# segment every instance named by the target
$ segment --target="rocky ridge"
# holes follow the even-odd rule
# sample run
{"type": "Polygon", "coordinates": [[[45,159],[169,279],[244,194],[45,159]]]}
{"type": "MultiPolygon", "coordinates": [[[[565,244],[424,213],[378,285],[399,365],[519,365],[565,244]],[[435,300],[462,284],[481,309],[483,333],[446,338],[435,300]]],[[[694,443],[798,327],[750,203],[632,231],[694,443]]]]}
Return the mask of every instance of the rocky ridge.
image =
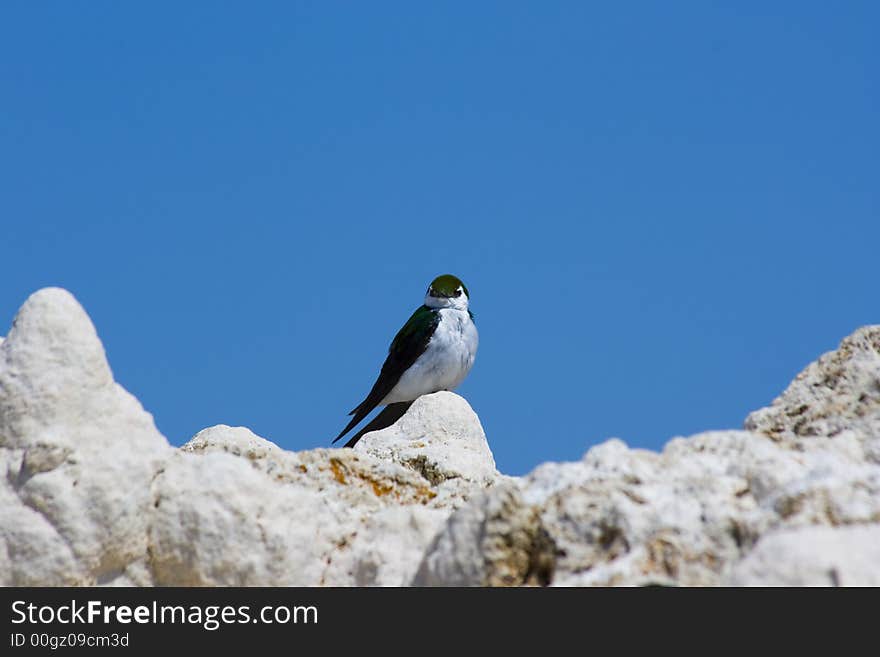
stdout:
{"type": "Polygon", "coordinates": [[[180,448],[171,447],[138,401],[114,381],[103,347],[87,314],[68,291],[49,287],[29,297],[0,346],[0,526],[0,585],[473,585],[879,585],[880,574],[880,326],[863,327],[805,369],[774,403],[749,415],[742,431],[717,431],[672,439],[660,453],[629,448],[616,438],[594,446],[576,463],[545,463],[523,478],[499,474],[478,418],[464,399],[450,392],[421,397],[393,427],[366,435],[355,448],[289,452],[241,427],[216,426],[205,429],[180,448]]]}

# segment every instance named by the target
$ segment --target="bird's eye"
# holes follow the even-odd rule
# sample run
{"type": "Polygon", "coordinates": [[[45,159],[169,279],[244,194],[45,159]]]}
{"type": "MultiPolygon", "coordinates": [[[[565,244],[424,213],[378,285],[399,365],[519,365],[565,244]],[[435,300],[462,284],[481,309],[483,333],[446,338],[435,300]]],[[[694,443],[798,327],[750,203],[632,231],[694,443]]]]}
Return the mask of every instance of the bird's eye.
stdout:
{"type": "Polygon", "coordinates": [[[460,297],[462,293],[462,291],[463,290],[459,289],[454,292],[454,297],[460,297]]]}

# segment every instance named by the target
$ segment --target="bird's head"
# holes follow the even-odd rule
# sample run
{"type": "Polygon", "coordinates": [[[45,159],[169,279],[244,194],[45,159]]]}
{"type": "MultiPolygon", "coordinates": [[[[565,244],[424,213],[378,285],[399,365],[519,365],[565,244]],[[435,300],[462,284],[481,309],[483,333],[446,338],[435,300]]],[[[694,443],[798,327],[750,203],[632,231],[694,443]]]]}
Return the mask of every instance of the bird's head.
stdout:
{"type": "Polygon", "coordinates": [[[449,274],[445,274],[434,279],[430,285],[426,293],[424,304],[431,308],[452,308],[462,310],[467,310],[469,302],[469,291],[459,278],[449,274]]]}

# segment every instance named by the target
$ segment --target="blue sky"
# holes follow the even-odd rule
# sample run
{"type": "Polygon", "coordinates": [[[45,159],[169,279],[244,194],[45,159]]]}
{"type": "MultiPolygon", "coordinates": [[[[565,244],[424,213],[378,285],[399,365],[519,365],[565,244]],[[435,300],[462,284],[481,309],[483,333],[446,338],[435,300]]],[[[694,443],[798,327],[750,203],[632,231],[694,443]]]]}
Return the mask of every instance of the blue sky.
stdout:
{"type": "Polygon", "coordinates": [[[0,24],[0,324],[6,327],[28,294],[48,284],[68,287],[87,308],[104,342],[115,376],[154,414],[159,429],[176,445],[212,423],[243,425],[291,450],[328,445],[372,384],[392,336],[417,305],[434,275],[455,272],[469,287],[482,339],[475,368],[460,390],[480,416],[500,469],[518,475],[546,460],[576,460],[589,446],[615,435],[636,446],[658,449],[672,436],[740,426],[747,412],[770,402],[802,367],[861,325],[880,321],[878,283],[880,137],[876,3],[764,2],[498,3],[226,3],[4,2],[0,24]]]}

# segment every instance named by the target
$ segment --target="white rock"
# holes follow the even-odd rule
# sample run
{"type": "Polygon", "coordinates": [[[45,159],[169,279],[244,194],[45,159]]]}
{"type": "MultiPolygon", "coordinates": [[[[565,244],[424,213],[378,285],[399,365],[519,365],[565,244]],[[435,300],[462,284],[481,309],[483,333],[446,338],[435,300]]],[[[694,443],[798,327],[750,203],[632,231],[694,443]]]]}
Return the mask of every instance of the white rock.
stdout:
{"type": "MultiPolygon", "coordinates": [[[[519,482],[523,502],[538,514],[540,527],[556,545],[552,584],[566,586],[667,584],[712,585],[725,584],[762,537],[809,530],[831,537],[844,526],[880,522],[880,467],[864,446],[876,438],[880,384],[880,330],[869,326],[843,341],[841,348],[807,368],[774,405],[749,416],[750,431],[711,432],[671,440],[661,453],[630,449],[617,438],[591,448],[578,463],[544,463],[519,482]]],[[[485,520],[491,516],[496,527],[517,527],[528,515],[521,505],[511,504],[509,491],[498,485],[456,512],[433,543],[415,581],[436,584],[485,583],[485,520]]],[[[815,549],[836,559],[837,545],[832,538],[817,541],[815,549]]],[[[790,543],[780,540],[763,549],[781,559],[790,543]]],[[[860,572],[869,567],[877,577],[880,560],[863,559],[860,572]]],[[[761,582],[761,575],[743,565],[752,582],[761,582]]],[[[856,577],[840,575],[842,583],[856,582],[856,577]]],[[[807,559],[799,553],[792,559],[807,559]]]]}
{"type": "Polygon", "coordinates": [[[452,392],[438,392],[420,397],[396,423],[385,429],[365,434],[354,447],[356,451],[401,464],[418,472],[434,484],[439,485],[450,480],[461,479],[486,487],[496,481],[498,473],[480,421],[466,400],[452,392]]]}
{"type": "MultiPolygon", "coordinates": [[[[700,585],[717,583],[722,564],[737,558],[759,523],[752,515],[758,504],[748,493],[747,474],[732,466],[729,456],[738,457],[753,436],[740,432],[720,432],[672,441],[660,455],[642,450],[625,450],[619,441],[602,444],[589,451],[579,465],[581,476],[545,498],[540,505],[541,523],[561,551],[553,583],[559,585],[595,585],[669,583],[700,585]]],[[[543,479],[537,479],[534,486],[543,487],[543,479]]],[[[523,484],[532,488],[531,476],[523,484]]]]}
{"type": "Polygon", "coordinates": [[[221,424],[206,428],[199,432],[185,444],[181,447],[181,451],[197,454],[216,452],[223,452],[246,458],[252,461],[264,461],[274,463],[276,459],[283,458],[284,450],[272,442],[258,436],[246,427],[233,427],[221,424]]]}
{"type": "Polygon", "coordinates": [[[428,544],[454,508],[463,504],[467,494],[492,483],[497,472],[477,417],[463,399],[451,393],[440,393],[418,400],[393,427],[364,436],[356,449],[321,449],[295,453],[285,451],[241,427],[215,426],[198,433],[167,465],[154,484],[155,505],[151,525],[150,544],[157,585],[403,585],[411,580],[428,544]]]}
{"type": "MultiPolygon", "coordinates": [[[[762,436],[744,432],[712,432],[670,442],[661,454],[629,449],[615,439],[591,449],[580,463],[542,465],[520,482],[524,500],[539,514],[539,525],[557,548],[552,583],[561,586],[673,584],[694,585],[721,585],[729,572],[766,532],[785,527],[830,526],[880,521],[880,468],[871,463],[855,464],[830,448],[801,453],[787,449],[762,436]]],[[[495,525],[522,526],[523,508],[503,503],[508,493],[499,485],[455,513],[429,550],[430,583],[456,585],[483,581],[479,556],[489,552],[482,546],[486,532],[478,527],[488,508],[497,508],[495,525]],[[469,519],[471,531],[462,531],[464,519],[469,519]],[[461,564],[471,564],[469,573],[461,564]]]]}
{"type": "Polygon", "coordinates": [[[880,524],[839,527],[818,526],[775,532],[763,537],[747,557],[735,565],[725,584],[736,586],[880,586],[880,524]]]}
{"type": "Polygon", "coordinates": [[[746,429],[765,434],[775,440],[804,449],[813,449],[815,437],[832,437],[842,442],[848,441],[856,459],[866,458],[880,464],[880,325],[862,327],[843,340],[837,350],[823,355],[803,370],[780,396],[770,406],[751,413],[746,421],[746,429]]]}
{"type": "Polygon", "coordinates": [[[552,583],[556,585],[664,584],[719,585],[765,534],[822,526],[829,532],[851,524],[880,522],[880,470],[863,448],[876,433],[877,394],[880,389],[880,333],[871,326],[846,339],[839,350],[809,367],[771,409],[750,416],[751,431],[712,432],[671,440],[661,453],[629,449],[617,438],[590,449],[578,463],[544,464],[518,483],[523,496],[515,504],[507,487],[497,485],[455,513],[430,547],[414,582],[453,585],[486,583],[487,562],[515,561],[518,550],[513,540],[490,541],[493,548],[487,547],[487,536],[510,536],[513,528],[529,526],[529,507],[538,514],[540,530],[531,529],[533,536],[545,531],[555,546],[552,583]],[[797,421],[784,424],[797,415],[811,419],[813,428],[799,432],[797,421]],[[800,408],[801,400],[809,397],[809,407],[800,408]],[[488,531],[489,521],[502,532],[488,531]]]}
{"type": "Polygon", "coordinates": [[[64,290],[50,287],[33,294],[21,308],[5,341],[0,346],[0,463],[5,475],[0,486],[0,558],[6,562],[0,573],[2,585],[53,585],[110,583],[116,580],[141,583],[147,551],[147,511],[150,505],[150,483],[162,460],[172,451],[136,399],[115,383],[91,321],[73,297],[64,290]]]}
{"type": "Polygon", "coordinates": [[[516,483],[507,482],[475,497],[469,505],[453,513],[444,529],[430,545],[412,583],[417,586],[512,586],[526,584],[545,585],[551,581],[556,557],[556,546],[542,528],[536,510],[525,502],[516,483]]]}
{"type": "Polygon", "coordinates": [[[351,531],[342,531],[343,538],[337,543],[321,579],[322,584],[338,586],[402,586],[409,583],[421,561],[426,547],[441,528],[448,517],[450,509],[415,505],[404,506],[390,505],[371,514],[365,515],[356,523],[351,531]]]}
{"type": "Polygon", "coordinates": [[[425,547],[451,511],[450,497],[442,498],[422,476],[400,465],[348,449],[321,449],[294,453],[283,450],[243,428],[220,426],[201,431],[169,462],[154,484],[155,506],[152,514],[150,541],[153,567],[158,585],[402,585],[413,576],[425,547]]]}
{"type": "Polygon", "coordinates": [[[415,585],[802,584],[880,585],[880,327],[862,328],[802,372],[774,404],[749,416],[746,431],[720,431],[672,439],[660,453],[630,449],[619,438],[594,446],[576,463],[544,463],[523,479],[498,474],[479,420],[465,400],[449,392],[419,398],[395,425],[364,436],[356,448],[289,452],[243,428],[219,425],[202,431],[178,451],[169,447],[137,400],[115,383],[93,325],[69,292],[51,288],[37,292],[24,304],[0,349],[0,491],[0,585],[299,585],[380,586],[415,585]]]}
{"type": "Polygon", "coordinates": [[[102,346],[87,315],[67,291],[48,288],[35,294],[23,305],[6,340],[0,343],[0,468],[5,475],[0,482],[0,585],[124,584],[193,585],[401,585],[411,580],[430,541],[453,509],[464,504],[467,495],[494,482],[495,466],[477,417],[460,397],[448,393],[416,404],[397,424],[372,439],[389,458],[379,459],[367,450],[329,449],[291,453],[241,427],[217,426],[204,430],[178,451],[171,448],[135,399],[114,382],[102,346]]]}

